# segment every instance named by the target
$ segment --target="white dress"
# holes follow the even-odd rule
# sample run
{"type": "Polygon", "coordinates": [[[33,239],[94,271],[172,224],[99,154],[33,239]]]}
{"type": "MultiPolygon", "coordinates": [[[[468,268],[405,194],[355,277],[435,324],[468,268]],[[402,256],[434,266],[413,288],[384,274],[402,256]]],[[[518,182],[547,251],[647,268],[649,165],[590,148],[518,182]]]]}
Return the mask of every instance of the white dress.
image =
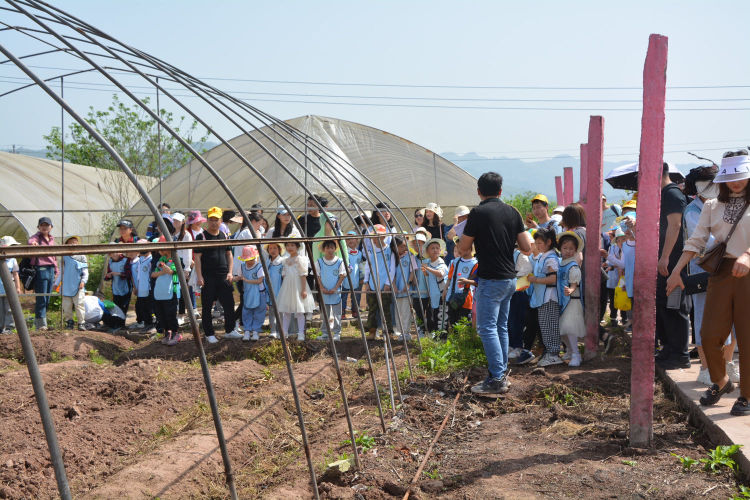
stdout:
{"type": "MultiPolygon", "coordinates": [[[[561,336],[565,336],[582,338],[586,336],[586,332],[582,302],[580,299],[581,281],[581,272],[579,267],[572,267],[569,272],[569,283],[579,283],[576,289],[561,316],[559,327],[561,336]]],[[[570,260],[563,260],[562,265],[566,264],[570,260]]]]}
{"type": "Polygon", "coordinates": [[[307,292],[307,297],[302,300],[301,293],[303,289],[300,278],[307,276],[308,271],[309,261],[307,257],[303,255],[298,255],[295,257],[288,257],[284,259],[282,270],[283,281],[277,297],[277,304],[279,313],[313,313],[314,303],[312,294],[306,281],[304,281],[304,288],[307,292]]]}

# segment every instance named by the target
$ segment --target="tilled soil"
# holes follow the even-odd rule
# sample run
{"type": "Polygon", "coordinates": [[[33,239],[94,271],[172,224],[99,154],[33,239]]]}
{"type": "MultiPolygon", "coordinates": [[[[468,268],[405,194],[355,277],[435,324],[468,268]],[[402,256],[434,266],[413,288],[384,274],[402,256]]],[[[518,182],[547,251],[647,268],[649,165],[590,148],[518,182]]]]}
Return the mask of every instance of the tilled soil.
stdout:
{"type": "MultiPolygon", "coordinates": [[[[412,498],[695,498],[729,498],[738,491],[731,473],[710,475],[695,468],[686,474],[672,453],[700,459],[713,446],[657,384],[655,392],[654,447],[643,451],[627,447],[630,359],[621,356],[607,357],[572,370],[563,365],[540,369],[532,366],[513,368],[511,392],[502,399],[473,398],[462,383],[466,374],[426,375],[417,371],[415,382],[402,384],[404,402],[395,418],[389,409],[382,343],[370,342],[381,394],[375,395],[360,340],[351,333],[340,343],[339,356],[355,430],[372,438],[372,448],[361,454],[362,471],[326,472],[325,465],[352,453],[338,385],[327,350],[322,342],[292,343],[295,376],[322,498],[402,498],[456,394],[465,389],[412,493],[412,498]],[[387,433],[382,431],[375,398],[379,398],[386,409],[387,433]]],[[[33,337],[74,498],[227,498],[223,467],[195,346],[190,338],[173,348],[151,340],[92,332],[47,332],[33,337]]],[[[311,498],[312,493],[294,405],[278,340],[253,343],[226,341],[206,347],[239,498],[311,498]]],[[[55,498],[56,484],[35,400],[17,337],[0,335],[0,498],[55,498]]],[[[398,370],[407,366],[402,347],[396,347],[398,370]]],[[[470,384],[481,380],[485,372],[476,368],[469,373],[470,384]]]]}

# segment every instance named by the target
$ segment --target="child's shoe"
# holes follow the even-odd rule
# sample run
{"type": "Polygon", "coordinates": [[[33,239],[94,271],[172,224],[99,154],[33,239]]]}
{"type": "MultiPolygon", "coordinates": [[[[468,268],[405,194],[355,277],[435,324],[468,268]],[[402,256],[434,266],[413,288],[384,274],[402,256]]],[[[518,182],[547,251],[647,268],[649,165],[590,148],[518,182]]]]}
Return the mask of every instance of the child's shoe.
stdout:
{"type": "Polygon", "coordinates": [[[218,340],[216,336],[215,335],[211,335],[206,337],[207,342],[211,344],[215,344],[218,343],[218,340]]]}
{"type": "Polygon", "coordinates": [[[738,364],[732,361],[726,363],[726,372],[730,380],[734,383],[740,383],[740,377],[739,368],[738,364]]]}
{"type": "Polygon", "coordinates": [[[337,342],[340,341],[340,334],[334,334],[333,339],[333,340],[337,342]]]}
{"type": "Polygon", "coordinates": [[[538,366],[540,367],[544,367],[563,363],[562,359],[558,356],[550,353],[545,353],[541,360],[539,361],[538,366]]]}
{"type": "Polygon", "coordinates": [[[172,334],[166,331],[161,341],[161,344],[165,345],[169,345],[169,341],[171,340],[172,334]]]}
{"type": "Polygon", "coordinates": [[[279,338],[279,334],[276,332],[270,332],[269,337],[273,339],[277,339],[279,338]]]}
{"type": "Polygon", "coordinates": [[[249,341],[250,339],[251,332],[246,330],[242,338],[243,341],[249,341]]]}
{"type": "Polygon", "coordinates": [[[241,327],[237,325],[234,330],[226,334],[225,334],[223,338],[228,339],[240,339],[244,336],[243,335],[241,327]]]}
{"type": "Polygon", "coordinates": [[[569,363],[568,366],[573,367],[579,367],[581,364],[581,357],[580,352],[576,351],[574,352],[573,352],[569,363]]]}
{"type": "Polygon", "coordinates": [[[182,335],[178,333],[174,334],[173,334],[167,345],[169,346],[173,346],[178,344],[182,339],[182,335]]]}
{"type": "Polygon", "coordinates": [[[305,336],[304,332],[301,332],[297,334],[297,341],[301,342],[305,341],[305,336]]]}
{"type": "Polygon", "coordinates": [[[88,331],[89,329],[86,323],[79,323],[78,326],[78,330],[81,331],[88,331]]]}
{"type": "Polygon", "coordinates": [[[66,328],[69,329],[74,329],[75,325],[74,321],[73,320],[70,320],[66,321],[66,328]]]}
{"type": "Polygon", "coordinates": [[[696,381],[702,385],[711,386],[712,384],[709,373],[708,369],[701,368],[699,372],[699,374],[696,381]]]}
{"type": "Polygon", "coordinates": [[[377,340],[379,340],[383,338],[382,333],[380,329],[377,329],[375,332],[375,334],[374,338],[377,340]]]}
{"type": "Polygon", "coordinates": [[[253,341],[257,341],[259,340],[259,336],[258,332],[252,332],[251,340],[253,341]]]}

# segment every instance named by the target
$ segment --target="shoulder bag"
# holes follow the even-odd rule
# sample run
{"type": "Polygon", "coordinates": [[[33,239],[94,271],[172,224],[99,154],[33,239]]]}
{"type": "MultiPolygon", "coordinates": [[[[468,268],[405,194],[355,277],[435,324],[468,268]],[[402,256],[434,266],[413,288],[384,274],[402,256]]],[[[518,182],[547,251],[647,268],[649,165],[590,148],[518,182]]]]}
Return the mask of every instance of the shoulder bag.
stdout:
{"type": "Polygon", "coordinates": [[[739,222],[743,218],[747,206],[747,202],[745,202],[739,216],[733,225],[725,241],[717,245],[702,256],[698,261],[699,266],[709,273],[714,274],[717,272],[726,253],[727,245],[733,234],[739,222]]]}

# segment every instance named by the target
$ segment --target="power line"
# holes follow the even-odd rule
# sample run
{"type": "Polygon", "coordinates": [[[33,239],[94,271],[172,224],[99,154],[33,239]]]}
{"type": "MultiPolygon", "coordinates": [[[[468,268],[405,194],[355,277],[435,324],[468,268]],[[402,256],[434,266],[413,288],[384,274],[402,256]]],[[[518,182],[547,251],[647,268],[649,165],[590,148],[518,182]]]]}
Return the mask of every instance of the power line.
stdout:
{"type": "MultiPolygon", "coordinates": [[[[555,159],[567,156],[572,159],[578,158],[570,155],[558,155],[556,156],[524,157],[514,158],[484,158],[462,159],[450,159],[450,161],[455,163],[460,162],[476,162],[499,161],[537,160],[555,159]]],[[[604,157],[624,157],[628,156],[630,157],[637,156],[639,153],[613,153],[609,154],[604,154],[604,157]]],[[[711,148],[709,149],[700,149],[700,151],[724,151],[728,148],[711,148]]],[[[664,154],[686,153],[686,150],[675,150],[673,151],[664,151],[664,154]]]]}
{"type": "MultiPolygon", "coordinates": [[[[246,82],[257,83],[288,84],[328,86],[384,87],[409,88],[434,88],[467,89],[548,90],[642,90],[641,86],[602,86],[598,87],[590,86],[538,86],[528,85],[524,86],[478,85],[418,84],[375,83],[353,82],[330,82],[295,80],[277,80],[249,79],[222,77],[198,77],[202,80],[246,82]]],[[[750,88],[750,85],[678,85],[674,86],[667,86],[667,89],[741,89],[750,88]]],[[[43,66],[29,65],[34,68],[68,71],[74,71],[78,69],[43,66]]]]}

